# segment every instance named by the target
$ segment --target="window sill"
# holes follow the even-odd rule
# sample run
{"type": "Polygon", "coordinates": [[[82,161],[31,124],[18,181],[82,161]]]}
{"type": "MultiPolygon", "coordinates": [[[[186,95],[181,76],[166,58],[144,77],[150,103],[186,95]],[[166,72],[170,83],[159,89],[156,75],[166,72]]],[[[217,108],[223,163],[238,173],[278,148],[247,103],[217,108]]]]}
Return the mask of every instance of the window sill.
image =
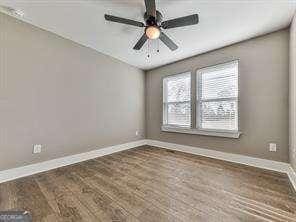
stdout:
{"type": "Polygon", "coordinates": [[[241,133],[242,132],[223,132],[211,131],[199,130],[190,128],[186,128],[169,126],[162,126],[161,129],[162,131],[167,132],[182,133],[187,134],[191,134],[208,136],[221,137],[230,138],[234,138],[238,139],[240,137],[241,133]]]}

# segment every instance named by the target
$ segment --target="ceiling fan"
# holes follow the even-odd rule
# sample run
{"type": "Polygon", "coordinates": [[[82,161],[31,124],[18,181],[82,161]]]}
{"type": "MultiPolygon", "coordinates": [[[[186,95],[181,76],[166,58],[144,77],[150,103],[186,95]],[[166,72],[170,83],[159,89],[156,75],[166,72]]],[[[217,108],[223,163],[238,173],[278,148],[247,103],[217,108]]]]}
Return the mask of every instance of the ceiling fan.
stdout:
{"type": "Polygon", "coordinates": [[[161,13],[156,10],[155,0],[145,0],[146,11],[144,15],[145,24],[142,22],[136,21],[115,16],[111,15],[105,14],[105,19],[109,21],[131,25],[139,27],[145,27],[145,32],[133,48],[135,50],[140,50],[145,43],[149,39],[160,39],[169,49],[173,51],[179,47],[161,30],[163,29],[167,29],[186,26],[198,24],[199,20],[198,14],[195,14],[165,21],[162,21],[163,17],[161,13]]]}

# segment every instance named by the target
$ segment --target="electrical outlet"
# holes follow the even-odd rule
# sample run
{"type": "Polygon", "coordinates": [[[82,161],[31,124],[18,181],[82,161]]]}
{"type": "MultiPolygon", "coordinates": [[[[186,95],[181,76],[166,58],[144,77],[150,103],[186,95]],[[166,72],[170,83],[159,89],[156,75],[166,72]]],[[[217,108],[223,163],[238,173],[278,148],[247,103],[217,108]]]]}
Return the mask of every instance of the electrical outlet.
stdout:
{"type": "Polygon", "coordinates": [[[277,147],[276,143],[269,143],[269,151],[272,152],[276,152],[277,151],[277,147]]]}
{"type": "Polygon", "coordinates": [[[33,146],[33,154],[41,153],[42,149],[42,145],[41,144],[37,144],[33,146]]]}
{"type": "Polygon", "coordinates": [[[135,133],[136,137],[137,136],[139,135],[139,131],[137,130],[135,133]]]}

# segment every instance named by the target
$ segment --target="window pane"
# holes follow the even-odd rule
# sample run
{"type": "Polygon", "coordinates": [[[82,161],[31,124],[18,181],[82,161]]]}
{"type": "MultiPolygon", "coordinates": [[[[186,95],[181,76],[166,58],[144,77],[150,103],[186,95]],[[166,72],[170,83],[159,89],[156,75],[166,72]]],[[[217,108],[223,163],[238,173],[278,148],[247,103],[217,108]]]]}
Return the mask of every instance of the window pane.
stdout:
{"type": "Polygon", "coordinates": [[[167,124],[185,126],[190,126],[191,120],[191,113],[190,102],[184,102],[182,103],[171,103],[167,104],[167,124]]]}
{"type": "Polygon", "coordinates": [[[190,73],[182,74],[170,77],[167,77],[164,81],[164,101],[167,102],[179,102],[190,101],[190,92],[191,84],[190,73]]]}
{"type": "Polygon", "coordinates": [[[238,61],[235,61],[227,63],[218,65],[202,69],[197,71],[198,77],[197,75],[198,82],[197,99],[199,110],[197,118],[197,122],[200,129],[218,130],[216,131],[223,130],[238,131],[238,104],[237,100],[238,96],[238,61]]]}
{"type": "Polygon", "coordinates": [[[220,66],[220,68],[209,68],[202,71],[201,76],[201,99],[211,99],[224,98],[237,97],[238,93],[238,78],[237,71],[238,73],[237,63],[233,63],[231,64],[227,64],[223,67],[224,66],[220,66]]]}
{"type": "Polygon", "coordinates": [[[163,124],[182,126],[186,126],[186,127],[191,125],[191,101],[190,103],[191,97],[191,73],[185,73],[177,75],[171,76],[164,78],[163,83],[163,101],[164,105],[163,120],[163,124]]]}
{"type": "Polygon", "coordinates": [[[234,131],[238,130],[237,114],[237,102],[232,100],[228,101],[208,102],[202,102],[201,105],[201,128],[205,129],[209,129],[230,130],[234,131]]]}

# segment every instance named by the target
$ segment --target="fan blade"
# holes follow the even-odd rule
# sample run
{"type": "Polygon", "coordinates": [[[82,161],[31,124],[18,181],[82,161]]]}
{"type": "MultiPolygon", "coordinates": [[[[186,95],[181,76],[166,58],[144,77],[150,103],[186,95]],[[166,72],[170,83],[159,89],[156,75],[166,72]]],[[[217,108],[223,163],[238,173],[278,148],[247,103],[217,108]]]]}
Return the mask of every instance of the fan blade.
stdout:
{"type": "Polygon", "coordinates": [[[159,39],[170,49],[173,51],[177,49],[178,47],[167,35],[162,32],[160,35],[159,39]]]}
{"type": "Polygon", "coordinates": [[[147,40],[148,39],[145,33],[142,35],[142,36],[133,48],[135,50],[140,50],[147,40]]]}
{"type": "Polygon", "coordinates": [[[105,14],[105,19],[109,21],[120,23],[127,24],[127,25],[131,25],[139,27],[143,27],[145,26],[144,23],[128,19],[123,18],[110,15],[105,14]]]}
{"type": "Polygon", "coordinates": [[[195,14],[191,15],[174,19],[162,22],[161,27],[165,29],[180,27],[187,26],[191,25],[198,24],[199,20],[198,14],[195,14]]]}
{"type": "Polygon", "coordinates": [[[151,16],[156,17],[156,7],[155,0],[145,0],[146,10],[147,14],[151,16]]]}

